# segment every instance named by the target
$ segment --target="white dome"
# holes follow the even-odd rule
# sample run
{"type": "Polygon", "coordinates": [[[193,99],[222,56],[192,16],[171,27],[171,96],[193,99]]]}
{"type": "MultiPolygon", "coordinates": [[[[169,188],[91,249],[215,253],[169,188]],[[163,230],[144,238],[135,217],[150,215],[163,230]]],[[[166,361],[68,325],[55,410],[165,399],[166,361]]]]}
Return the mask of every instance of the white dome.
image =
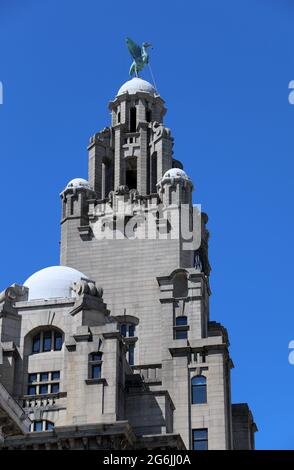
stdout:
{"type": "Polygon", "coordinates": [[[66,189],[69,188],[84,188],[91,189],[91,186],[90,186],[88,181],[82,178],[76,178],[69,181],[69,182],[66,187],[66,189]]]}
{"type": "Polygon", "coordinates": [[[29,290],[28,300],[60,298],[66,298],[75,297],[75,293],[71,289],[73,282],[78,282],[82,278],[89,279],[84,274],[75,269],[64,266],[51,266],[36,272],[27,279],[24,284],[29,290]]]}
{"type": "Polygon", "coordinates": [[[157,93],[154,87],[149,82],[142,79],[138,77],[133,78],[122,85],[117,94],[117,96],[121,95],[127,92],[130,94],[134,94],[138,92],[145,92],[150,94],[154,96],[158,94],[157,93]]]}
{"type": "Polygon", "coordinates": [[[173,168],[165,172],[162,179],[169,178],[182,178],[188,180],[189,180],[189,178],[185,171],[181,169],[177,168],[173,168]]]}

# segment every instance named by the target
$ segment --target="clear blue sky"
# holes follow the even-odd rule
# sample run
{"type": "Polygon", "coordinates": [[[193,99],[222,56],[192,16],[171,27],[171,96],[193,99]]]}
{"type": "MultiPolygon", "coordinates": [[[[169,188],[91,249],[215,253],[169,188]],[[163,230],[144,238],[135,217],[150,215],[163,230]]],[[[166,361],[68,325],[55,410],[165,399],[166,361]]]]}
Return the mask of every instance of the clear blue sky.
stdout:
{"type": "MultiPolygon", "coordinates": [[[[196,188],[194,199],[209,214],[211,277],[211,317],[227,326],[231,341],[231,353],[236,369],[232,371],[233,402],[250,402],[259,430],[256,440],[258,449],[294,449],[293,405],[294,367],[288,364],[288,343],[294,336],[293,285],[293,233],[294,107],[288,103],[288,82],[294,79],[294,8],[292,0],[245,0],[130,1],[100,2],[92,0],[74,1],[0,0],[0,76],[4,89],[4,104],[0,106],[1,201],[1,261],[0,290],[14,282],[21,283],[36,270],[59,263],[60,191],[72,177],[87,177],[87,141],[92,134],[109,124],[108,102],[128,76],[130,61],[124,42],[126,35],[140,42],[149,41],[154,44],[151,61],[158,88],[168,107],[166,122],[175,136],[175,157],[182,161],[196,188]]],[[[151,80],[147,69],[143,78],[151,80]]]]}

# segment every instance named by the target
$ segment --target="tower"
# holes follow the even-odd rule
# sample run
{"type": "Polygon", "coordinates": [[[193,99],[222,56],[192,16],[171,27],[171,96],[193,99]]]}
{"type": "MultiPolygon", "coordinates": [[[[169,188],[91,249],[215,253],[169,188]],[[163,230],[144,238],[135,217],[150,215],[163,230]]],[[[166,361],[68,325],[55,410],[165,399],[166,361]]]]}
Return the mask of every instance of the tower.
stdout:
{"type": "MultiPolygon", "coordinates": [[[[0,380],[6,391],[0,390],[0,399],[7,394],[18,403],[18,416],[22,413],[30,422],[30,433],[18,424],[14,426],[13,437],[5,436],[1,448],[148,449],[253,449],[255,426],[248,404],[232,404],[230,376],[233,365],[229,352],[228,334],[224,327],[210,318],[209,300],[210,296],[207,215],[192,205],[193,182],[173,154],[173,136],[163,121],[166,111],[163,99],[149,82],[136,77],[123,84],[109,106],[111,113],[111,124],[91,137],[89,144],[88,180],[77,178],[70,181],[61,193],[62,212],[61,229],[60,266],[46,268],[34,274],[21,285],[15,285],[0,294],[0,331],[4,360],[0,367],[0,380]]],[[[4,406],[0,400],[0,411],[9,414],[4,406]]]]}

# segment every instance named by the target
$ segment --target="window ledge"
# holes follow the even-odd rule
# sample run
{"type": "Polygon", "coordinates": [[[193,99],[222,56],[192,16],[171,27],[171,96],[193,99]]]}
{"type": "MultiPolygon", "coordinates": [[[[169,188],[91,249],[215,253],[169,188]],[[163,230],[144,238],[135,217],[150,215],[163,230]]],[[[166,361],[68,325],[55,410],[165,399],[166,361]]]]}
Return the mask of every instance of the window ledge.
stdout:
{"type": "Polygon", "coordinates": [[[87,385],[98,384],[105,384],[106,386],[107,382],[105,378],[101,378],[99,379],[86,379],[85,382],[87,385]]]}

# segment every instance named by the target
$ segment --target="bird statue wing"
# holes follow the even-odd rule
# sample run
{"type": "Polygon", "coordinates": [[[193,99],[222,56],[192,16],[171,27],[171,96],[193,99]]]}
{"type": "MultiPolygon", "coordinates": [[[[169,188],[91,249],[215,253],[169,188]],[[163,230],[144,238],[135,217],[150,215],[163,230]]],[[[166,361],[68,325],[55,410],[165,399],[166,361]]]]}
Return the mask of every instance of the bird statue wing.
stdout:
{"type": "Polygon", "coordinates": [[[141,47],[139,46],[133,41],[129,38],[127,38],[126,41],[128,49],[130,53],[134,59],[135,60],[137,60],[141,58],[141,47]]]}

